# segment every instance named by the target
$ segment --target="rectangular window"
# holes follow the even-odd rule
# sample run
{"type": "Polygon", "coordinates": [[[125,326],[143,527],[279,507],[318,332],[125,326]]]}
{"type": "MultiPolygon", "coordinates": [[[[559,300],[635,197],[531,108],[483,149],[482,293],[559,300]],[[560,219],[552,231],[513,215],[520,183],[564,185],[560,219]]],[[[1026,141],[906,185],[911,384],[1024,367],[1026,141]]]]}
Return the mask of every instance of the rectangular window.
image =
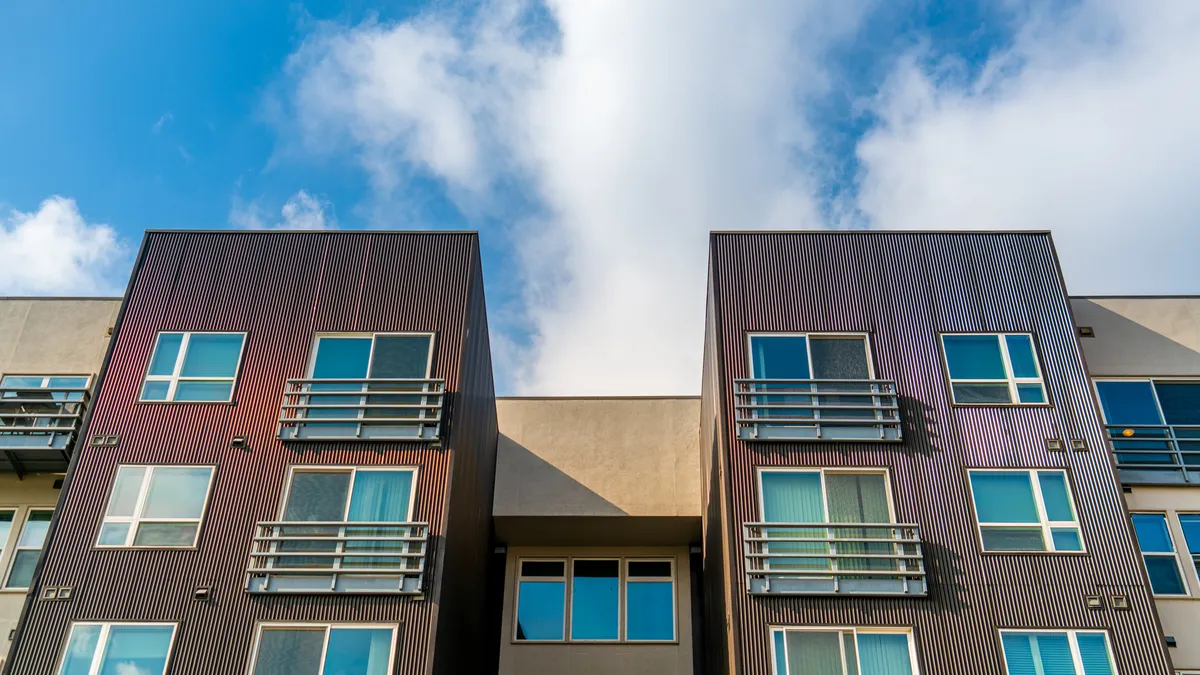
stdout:
{"type": "Polygon", "coordinates": [[[293,624],[289,625],[261,625],[253,661],[252,675],[390,675],[394,658],[396,630],[395,626],[319,624],[293,624]]]}
{"type": "Polygon", "coordinates": [[[942,341],[953,399],[956,404],[1030,405],[1047,404],[1047,398],[1037,353],[1031,334],[942,334],[942,341]]]}
{"type": "Polygon", "coordinates": [[[97,543],[101,547],[195,547],[208,498],[214,470],[208,466],[167,466],[121,465],[117,471],[97,543]]]}
{"type": "MultiPolygon", "coordinates": [[[[1160,513],[1132,513],[1131,517],[1150,581],[1152,590],[1155,595],[1186,595],[1187,591],[1183,580],[1180,566],[1168,527],[1166,516],[1160,513]]],[[[1187,516],[1181,516],[1181,522],[1187,516]]]]}
{"type": "MultiPolygon", "coordinates": [[[[25,519],[15,543],[4,585],[6,589],[25,589],[31,586],[37,562],[45,542],[53,512],[48,509],[29,509],[25,515],[25,519]]],[[[3,523],[3,514],[0,514],[0,530],[7,530],[11,525],[11,511],[8,524],[3,523]]]]}
{"type": "Polygon", "coordinates": [[[1096,391],[1122,478],[1136,482],[1188,482],[1192,472],[1200,471],[1200,382],[1138,379],[1095,380],[1096,391]]]}
{"type": "Polygon", "coordinates": [[[911,635],[908,631],[890,629],[846,628],[842,629],[816,628],[780,628],[772,628],[773,675],[917,675],[918,671],[913,654],[911,635]]]}
{"type": "Polygon", "coordinates": [[[1006,470],[969,470],[971,488],[984,551],[999,552],[1047,551],[1052,552],[1083,552],[1084,548],[1072,495],[1065,472],[1061,470],[1006,470]]]}
{"type": "Polygon", "coordinates": [[[758,379],[815,380],[870,380],[872,371],[866,335],[818,334],[752,334],[749,338],[751,355],[752,377],[758,379]]]}
{"type": "Polygon", "coordinates": [[[548,560],[522,559],[518,563],[515,639],[519,641],[640,642],[670,642],[676,640],[675,617],[674,560],[668,559],[618,558],[566,558],[548,560]]]}
{"type": "Polygon", "coordinates": [[[1200,514],[1179,514],[1178,517],[1181,529],[1184,535],[1185,541],[1193,566],[1196,570],[1198,575],[1200,575],[1200,514]]]}
{"type": "Polygon", "coordinates": [[[1006,665],[1007,675],[1117,675],[1106,634],[1101,631],[1037,631],[1003,630],[1001,636],[1006,665]]]}
{"type": "Polygon", "coordinates": [[[148,365],[140,400],[148,402],[227,402],[231,400],[245,339],[245,333],[162,332],[158,334],[155,346],[148,365]]]}
{"type": "Polygon", "coordinates": [[[129,673],[140,675],[165,675],[176,628],[173,624],[143,623],[90,623],[78,622],[73,624],[57,671],[57,675],[122,675],[129,673]]]}

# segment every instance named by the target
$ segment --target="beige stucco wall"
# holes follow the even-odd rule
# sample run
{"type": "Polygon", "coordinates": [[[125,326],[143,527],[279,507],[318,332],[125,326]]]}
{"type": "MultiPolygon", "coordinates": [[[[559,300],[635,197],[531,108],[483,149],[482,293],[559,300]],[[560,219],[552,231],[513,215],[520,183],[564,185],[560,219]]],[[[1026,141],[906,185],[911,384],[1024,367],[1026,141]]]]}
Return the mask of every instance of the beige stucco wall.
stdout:
{"type": "Polygon", "coordinates": [[[510,547],[507,555],[499,675],[692,675],[691,594],[688,550],[683,547],[626,547],[614,548],[510,547]],[[515,596],[518,559],[525,557],[550,558],[572,557],[674,557],[675,565],[677,642],[648,644],[624,643],[595,644],[577,643],[517,643],[514,638],[515,596]]]}
{"type": "MultiPolygon", "coordinates": [[[[0,552],[0,582],[7,577],[12,555],[12,548],[29,508],[55,508],[60,491],[54,488],[54,482],[62,476],[54,475],[33,475],[18,479],[15,475],[0,473],[0,509],[17,508],[16,520],[9,534],[7,544],[0,552]]],[[[20,590],[6,590],[0,587],[0,661],[6,656],[9,645],[8,636],[15,627],[27,594],[20,590]]]]}
{"type": "Polygon", "coordinates": [[[1089,370],[1093,376],[1181,376],[1200,375],[1200,297],[1148,298],[1072,298],[1071,303],[1076,324],[1094,328],[1095,337],[1081,339],[1089,370]]]}

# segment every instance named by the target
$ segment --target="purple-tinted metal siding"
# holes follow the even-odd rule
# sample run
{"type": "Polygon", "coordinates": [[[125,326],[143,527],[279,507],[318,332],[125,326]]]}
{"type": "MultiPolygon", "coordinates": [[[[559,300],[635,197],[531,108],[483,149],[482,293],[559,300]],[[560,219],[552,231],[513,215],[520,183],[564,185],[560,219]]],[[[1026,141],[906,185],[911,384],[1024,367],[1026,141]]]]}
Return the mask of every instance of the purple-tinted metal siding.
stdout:
{"type": "Polygon", "coordinates": [[[727,462],[729,498],[719,506],[723,523],[710,523],[710,536],[720,536],[727,551],[733,629],[726,634],[732,672],[760,675],[771,672],[768,626],[912,626],[922,673],[1004,673],[998,630],[1004,628],[1097,628],[1109,630],[1121,675],[1168,674],[1168,659],[1091,396],[1053,247],[1047,234],[813,233],[757,234],[713,234],[710,272],[718,386],[704,391],[722,410],[713,463],[727,462]],[[929,598],[797,597],[750,597],[746,591],[740,536],[742,522],[758,520],[756,467],[888,467],[898,521],[920,524],[931,585],[929,598]],[[904,424],[903,445],[835,443],[748,444],[733,437],[728,392],[734,378],[749,376],[745,333],[756,331],[861,331],[869,333],[877,377],[897,380],[904,424]],[[985,554],[980,551],[966,474],[969,467],[1062,467],[1071,477],[1087,555],[985,554]],[[1035,334],[1052,406],[1031,408],[952,406],[937,334],[955,331],[1029,332],[1035,334]],[[1083,600],[1089,594],[1130,596],[1131,611],[1088,611],[1083,600]],[[1048,452],[1046,438],[1085,439],[1088,452],[1048,452]]]}
{"type": "MultiPolygon", "coordinates": [[[[125,313],[86,435],[118,435],[120,447],[103,449],[82,443],[56,530],[46,554],[39,586],[73,586],[75,596],[68,602],[33,601],[28,611],[27,626],[14,652],[12,673],[49,673],[59,655],[71,620],[171,621],[179,623],[169,674],[245,673],[257,622],[387,622],[400,626],[395,674],[416,675],[430,672],[437,599],[446,596],[440,564],[446,549],[446,503],[451,467],[467,465],[454,442],[470,437],[468,452],[486,453],[486,430],[469,434],[454,429],[468,312],[468,290],[478,269],[478,241],[474,234],[398,233],[218,233],[150,232],[126,302],[125,313]],[[426,599],[385,596],[250,595],[243,588],[254,523],[275,518],[289,465],[344,465],[416,465],[419,472],[414,519],[431,523],[426,599]],[[433,376],[447,379],[449,439],[443,448],[409,443],[314,442],[285,444],[275,437],[285,379],[303,376],[315,332],[434,331],[436,336],[433,376]],[[98,550],[93,547],[117,465],[128,463],[215,464],[215,479],[196,550],[98,550]],[[168,331],[245,331],[247,336],[233,404],[139,404],[136,399],[157,332],[168,331]],[[195,588],[212,587],[210,601],[193,599],[195,588]],[[247,436],[248,449],[231,448],[232,437],[247,436]]],[[[478,386],[470,406],[485,411],[489,398],[478,386]]]]}

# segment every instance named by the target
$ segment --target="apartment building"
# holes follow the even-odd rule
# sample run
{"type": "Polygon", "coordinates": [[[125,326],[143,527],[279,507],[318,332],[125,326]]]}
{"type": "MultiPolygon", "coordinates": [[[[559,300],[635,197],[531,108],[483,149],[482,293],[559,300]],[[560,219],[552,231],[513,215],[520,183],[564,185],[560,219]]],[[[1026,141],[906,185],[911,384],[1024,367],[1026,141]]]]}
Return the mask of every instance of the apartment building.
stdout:
{"type": "Polygon", "coordinates": [[[492,552],[491,517],[497,431],[478,238],[474,233],[152,232],[143,241],[82,442],[76,448],[71,477],[6,673],[101,674],[406,675],[495,671],[498,614],[481,610],[492,552]]]}
{"type": "Polygon", "coordinates": [[[60,494],[60,490],[105,352],[120,299],[62,299],[0,298],[0,664],[8,651],[10,634],[16,628],[60,494]]]}
{"type": "Polygon", "coordinates": [[[995,674],[1166,675],[1171,669],[1155,614],[1150,586],[1129,526],[1049,233],[808,233],[713,233],[711,240],[700,443],[704,451],[704,572],[708,672],[754,675],[905,675],[970,672],[995,674]]]}
{"type": "Polygon", "coordinates": [[[1200,674],[1200,580],[1196,568],[1200,558],[1200,297],[1073,297],[1072,306],[1122,489],[1177,674],[1200,674]]]}

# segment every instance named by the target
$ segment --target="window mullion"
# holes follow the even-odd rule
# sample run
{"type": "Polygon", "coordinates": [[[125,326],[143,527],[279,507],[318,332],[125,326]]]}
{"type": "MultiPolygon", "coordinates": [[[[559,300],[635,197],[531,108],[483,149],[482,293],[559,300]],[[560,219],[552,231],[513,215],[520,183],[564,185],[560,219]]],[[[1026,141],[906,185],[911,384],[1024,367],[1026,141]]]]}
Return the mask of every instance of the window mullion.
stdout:
{"type": "Polygon", "coordinates": [[[1071,650],[1073,662],[1073,665],[1076,675],[1086,675],[1082,667],[1082,659],[1077,640],[1078,634],[1076,631],[1068,631],[1069,642],[1071,650]]]}
{"type": "MultiPolygon", "coordinates": [[[[111,624],[103,623],[100,628],[100,631],[89,671],[89,675],[98,675],[99,673],[108,640],[111,624]]],[[[68,636],[68,643],[70,638],[68,636]]]]}
{"type": "Polygon", "coordinates": [[[1020,403],[1019,394],[1016,384],[1010,356],[1007,344],[1006,334],[998,334],[997,336],[1004,366],[1011,398],[1013,403],[1020,403]]]}
{"type": "Polygon", "coordinates": [[[1050,527],[1048,517],[1045,511],[1044,500],[1041,489],[1040,482],[1040,472],[1031,469],[1028,473],[1032,484],[1036,506],[1040,523],[1045,541],[1045,550],[1050,551],[1056,551],[1054,544],[1050,527]]]}
{"type": "Polygon", "coordinates": [[[133,514],[130,519],[130,526],[126,538],[125,546],[131,546],[135,538],[136,532],[140,525],[143,511],[148,494],[149,487],[153,479],[156,466],[146,466],[146,472],[141,485],[133,514]]]}
{"type": "Polygon", "coordinates": [[[327,624],[324,628],[324,639],[320,659],[318,675],[324,675],[326,663],[329,642],[331,636],[332,626],[327,624]]]}

